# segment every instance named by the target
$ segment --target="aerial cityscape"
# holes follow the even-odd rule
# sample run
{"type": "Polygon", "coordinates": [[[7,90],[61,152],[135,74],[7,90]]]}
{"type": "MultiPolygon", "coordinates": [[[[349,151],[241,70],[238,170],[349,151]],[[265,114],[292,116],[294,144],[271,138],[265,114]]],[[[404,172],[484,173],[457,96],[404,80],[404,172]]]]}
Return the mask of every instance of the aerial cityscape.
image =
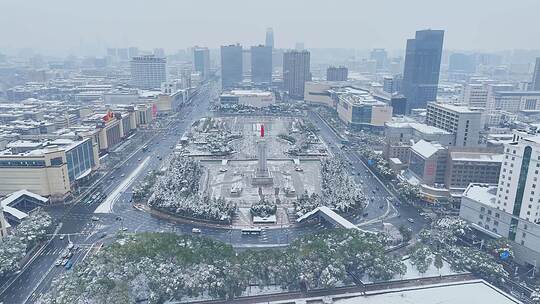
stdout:
{"type": "Polygon", "coordinates": [[[93,1],[6,1],[0,5],[0,304],[223,303],[323,304],[540,303],[540,182],[540,2],[534,0],[431,3],[421,0],[370,3],[275,0],[271,3],[240,1],[93,1]]]}

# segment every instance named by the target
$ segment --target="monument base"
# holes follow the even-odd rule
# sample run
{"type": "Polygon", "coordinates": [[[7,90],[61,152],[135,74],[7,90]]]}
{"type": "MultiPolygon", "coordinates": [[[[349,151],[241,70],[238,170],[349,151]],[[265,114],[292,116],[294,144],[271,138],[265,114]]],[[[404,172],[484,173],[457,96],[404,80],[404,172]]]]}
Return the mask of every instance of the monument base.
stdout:
{"type": "Polygon", "coordinates": [[[267,186],[268,185],[273,185],[273,178],[268,171],[268,174],[264,175],[260,175],[254,174],[251,179],[251,184],[255,186],[259,186],[263,185],[267,186]]]}

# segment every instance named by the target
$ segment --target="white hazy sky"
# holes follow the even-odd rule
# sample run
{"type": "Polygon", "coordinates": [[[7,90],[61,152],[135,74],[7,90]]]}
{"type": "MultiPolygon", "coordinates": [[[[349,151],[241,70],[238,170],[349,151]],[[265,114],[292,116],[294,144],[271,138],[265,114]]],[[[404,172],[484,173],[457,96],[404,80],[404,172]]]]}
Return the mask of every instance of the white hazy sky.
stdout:
{"type": "Polygon", "coordinates": [[[265,28],[274,27],[276,46],[282,48],[293,48],[296,41],[304,42],[307,48],[321,48],[326,47],[366,49],[377,47],[392,49],[404,49],[406,39],[414,36],[415,30],[429,28],[445,30],[445,49],[501,50],[506,49],[540,49],[540,0],[299,0],[65,0],[0,0],[0,49],[34,48],[63,52],[74,52],[84,48],[102,51],[106,47],[137,46],[144,49],[162,47],[169,51],[196,45],[203,45],[211,47],[237,42],[247,46],[264,42],[265,28]]]}

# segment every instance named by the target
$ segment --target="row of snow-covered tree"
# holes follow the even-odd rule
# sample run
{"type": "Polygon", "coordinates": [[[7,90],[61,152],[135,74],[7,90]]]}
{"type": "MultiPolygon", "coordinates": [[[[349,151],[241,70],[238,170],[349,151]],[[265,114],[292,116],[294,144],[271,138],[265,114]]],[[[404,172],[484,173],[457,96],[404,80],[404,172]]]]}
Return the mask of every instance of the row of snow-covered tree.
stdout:
{"type": "Polygon", "coordinates": [[[363,193],[348,173],[343,162],[336,158],[326,158],[321,161],[321,194],[309,194],[305,193],[299,196],[295,204],[295,208],[298,215],[304,214],[320,206],[326,206],[338,212],[348,212],[352,210],[357,210],[362,209],[365,205],[365,197],[363,193]]]}
{"type": "Polygon", "coordinates": [[[395,177],[395,173],[390,168],[388,161],[386,161],[382,155],[373,151],[369,146],[362,146],[358,151],[364,158],[373,161],[373,165],[372,166],[377,173],[381,176],[387,179],[391,179],[395,177]]]}
{"type": "Polygon", "coordinates": [[[168,233],[154,234],[142,234],[125,236],[90,259],[75,267],[74,271],[66,273],[55,281],[49,293],[41,299],[41,303],[57,304],[98,303],[134,303],[145,300],[151,303],[163,303],[169,300],[181,301],[191,297],[206,295],[216,298],[230,299],[240,295],[251,285],[265,286],[278,285],[287,290],[297,290],[304,286],[311,288],[324,288],[352,282],[351,274],[357,277],[368,275],[374,279],[386,280],[403,273],[405,268],[400,259],[384,252],[385,238],[352,230],[337,229],[304,237],[294,242],[286,250],[272,249],[235,252],[230,245],[202,237],[180,236],[168,233]]]}
{"type": "Polygon", "coordinates": [[[250,214],[251,212],[252,216],[267,217],[273,215],[275,215],[277,210],[277,205],[275,201],[263,196],[263,197],[259,199],[259,201],[253,203],[250,209],[250,214]]]}
{"type": "Polygon", "coordinates": [[[203,173],[203,169],[199,162],[191,158],[182,156],[175,156],[171,161],[167,172],[157,178],[152,188],[153,195],[148,199],[148,204],[152,207],[183,216],[219,221],[225,221],[229,223],[236,209],[236,204],[223,198],[211,198],[207,196],[203,196],[199,194],[199,185],[201,177],[203,173]]]}
{"type": "Polygon", "coordinates": [[[500,252],[507,251],[512,255],[512,251],[506,240],[502,239],[487,242],[486,246],[487,252],[482,251],[476,248],[463,246],[458,242],[460,238],[470,231],[470,228],[466,222],[456,217],[446,217],[440,219],[433,223],[432,227],[423,230],[420,234],[420,239],[422,242],[417,244],[409,250],[412,264],[422,273],[426,272],[431,263],[437,268],[442,268],[441,257],[449,262],[454,270],[461,271],[469,271],[493,283],[501,283],[509,274],[497,260],[500,252]]]}
{"type": "Polygon", "coordinates": [[[4,276],[18,270],[20,261],[26,254],[29,251],[37,245],[40,241],[44,240],[48,231],[52,225],[52,219],[47,213],[40,211],[36,211],[23,220],[12,232],[12,233],[0,241],[0,277],[4,276]]]}

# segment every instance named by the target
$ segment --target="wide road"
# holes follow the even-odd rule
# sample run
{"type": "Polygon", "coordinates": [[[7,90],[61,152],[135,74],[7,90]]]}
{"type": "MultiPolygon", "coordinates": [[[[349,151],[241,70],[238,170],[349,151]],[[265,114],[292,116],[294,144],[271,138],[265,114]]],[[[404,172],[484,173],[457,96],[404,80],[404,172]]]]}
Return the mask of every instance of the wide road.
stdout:
{"type": "Polygon", "coordinates": [[[402,225],[411,228],[413,233],[418,233],[426,224],[425,220],[414,207],[404,204],[397,206],[390,204],[386,198],[390,198],[394,202],[399,201],[385,186],[383,182],[376,177],[368,166],[362,161],[358,152],[350,149],[346,150],[340,149],[343,136],[335,132],[320,116],[313,112],[309,111],[308,117],[319,129],[319,136],[325,141],[331,152],[334,156],[342,158],[349,166],[350,171],[368,199],[368,204],[364,211],[363,215],[357,214],[348,219],[358,226],[364,228],[368,228],[379,225],[380,226],[382,221],[391,223],[398,227],[402,225]]]}

